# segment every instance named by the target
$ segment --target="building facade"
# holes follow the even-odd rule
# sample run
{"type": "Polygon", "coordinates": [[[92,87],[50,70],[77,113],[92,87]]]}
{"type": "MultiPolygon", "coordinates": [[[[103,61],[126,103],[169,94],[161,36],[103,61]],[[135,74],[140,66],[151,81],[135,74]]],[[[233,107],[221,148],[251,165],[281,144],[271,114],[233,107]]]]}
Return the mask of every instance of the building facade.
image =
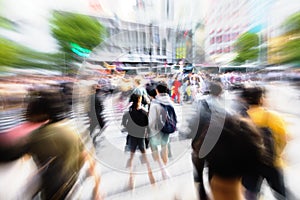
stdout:
{"type": "MultiPolygon", "coordinates": [[[[206,28],[205,48],[206,50],[206,59],[208,62],[219,63],[225,64],[231,61],[235,56],[234,43],[238,37],[240,35],[248,31],[254,33],[259,34],[259,38],[263,38],[264,30],[266,30],[266,26],[267,18],[269,13],[270,7],[274,2],[274,0],[265,0],[267,1],[259,0],[210,0],[209,3],[205,26],[206,28]]],[[[261,40],[261,44],[266,41],[261,40]]]]}

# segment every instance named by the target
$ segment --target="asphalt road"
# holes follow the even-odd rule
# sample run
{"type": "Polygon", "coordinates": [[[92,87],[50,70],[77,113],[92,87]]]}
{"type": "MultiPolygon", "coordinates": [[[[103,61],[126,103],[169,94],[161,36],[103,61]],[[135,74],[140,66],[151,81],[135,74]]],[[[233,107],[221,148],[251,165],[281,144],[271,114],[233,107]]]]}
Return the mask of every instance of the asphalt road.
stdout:
{"type": "MultiPolygon", "coordinates": [[[[125,138],[127,135],[121,132],[120,119],[121,113],[116,110],[114,99],[107,99],[106,106],[106,113],[110,121],[109,125],[102,137],[98,137],[99,145],[96,150],[99,170],[102,176],[100,189],[104,195],[105,199],[165,199],[163,200],[173,199],[192,200],[197,198],[193,185],[192,170],[192,166],[190,158],[190,140],[181,140],[177,134],[173,135],[171,144],[172,156],[169,164],[167,168],[170,174],[170,179],[163,180],[157,164],[152,160],[150,151],[148,155],[153,170],[156,181],[155,185],[150,184],[147,176],[146,167],[140,160],[139,152],[138,151],[134,161],[136,176],[136,189],[131,191],[128,187],[129,174],[126,165],[129,154],[124,152],[125,138]]],[[[290,199],[300,199],[298,192],[300,183],[300,158],[299,154],[300,136],[299,132],[300,128],[300,122],[299,91],[288,83],[270,83],[264,85],[268,91],[267,99],[269,107],[277,111],[283,116],[287,123],[287,127],[290,135],[290,139],[285,150],[284,156],[286,161],[286,165],[284,169],[286,185],[291,194],[290,199]]],[[[32,160],[23,158],[14,162],[0,165],[0,199],[28,199],[30,192],[24,192],[25,186],[30,179],[35,169],[32,160]]],[[[82,189],[77,193],[79,199],[88,199],[93,183],[91,179],[86,179],[82,184],[82,189]]],[[[184,120],[191,110],[191,105],[187,104],[182,106],[176,104],[176,110],[181,120],[179,126],[184,125],[184,120]]],[[[270,189],[264,183],[263,188],[263,199],[273,199],[270,189]]],[[[235,93],[230,92],[225,94],[230,106],[234,106],[236,99],[235,93]]]]}

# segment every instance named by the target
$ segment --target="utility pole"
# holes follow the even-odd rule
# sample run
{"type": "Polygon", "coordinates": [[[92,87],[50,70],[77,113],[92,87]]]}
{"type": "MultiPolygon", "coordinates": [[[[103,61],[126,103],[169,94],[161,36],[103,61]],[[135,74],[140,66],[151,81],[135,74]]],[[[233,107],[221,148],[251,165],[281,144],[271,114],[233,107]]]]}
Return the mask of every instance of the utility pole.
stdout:
{"type": "Polygon", "coordinates": [[[152,73],[152,23],[150,23],[149,28],[149,36],[150,34],[149,41],[150,39],[149,44],[150,48],[149,49],[150,65],[150,70],[152,73]]]}

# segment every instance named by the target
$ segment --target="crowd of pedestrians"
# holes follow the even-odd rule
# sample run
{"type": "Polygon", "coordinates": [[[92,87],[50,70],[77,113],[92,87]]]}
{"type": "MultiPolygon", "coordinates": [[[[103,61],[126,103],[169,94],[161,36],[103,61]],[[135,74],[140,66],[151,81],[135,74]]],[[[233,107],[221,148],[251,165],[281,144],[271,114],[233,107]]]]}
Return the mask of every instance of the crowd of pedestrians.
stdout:
{"type": "MultiPolygon", "coordinates": [[[[160,103],[169,104],[177,103],[182,104],[183,100],[181,97],[186,95],[188,100],[193,100],[194,114],[187,118],[190,133],[189,135],[192,139],[192,159],[195,169],[194,177],[196,186],[200,199],[209,199],[204,186],[203,173],[204,167],[208,167],[210,188],[214,199],[259,199],[259,194],[262,181],[265,178],[271,187],[275,197],[278,199],[287,199],[286,194],[283,174],[280,162],[282,153],[287,141],[287,131],[283,119],[273,111],[269,111],[264,105],[263,98],[263,88],[256,86],[247,86],[243,88],[240,97],[240,107],[233,111],[226,109],[222,94],[224,91],[224,83],[220,78],[215,80],[201,74],[194,75],[191,73],[183,77],[179,74],[167,77],[163,88],[160,83],[156,88],[156,95],[151,95],[151,101],[148,114],[149,120],[150,146],[154,156],[154,160],[158,161],[161,168],[163,177],[168,177],[167,171],[169,134],[165,134],[161,131],[157,131],[158,121],[157,117],[162,110],[160,103]],[[156,153],[157,149],[157,144],[161,145],[161,153],[156,153]],[[268,128],[270,134],[265,135],[265,128],[268,128]],[[272,153],[273,159],[269,159],[271,150],[272,153]],[[154,129],[157,134],[151,134],[154,129]],[[265,141],[271,141],[271,146],[265,141]]],[[[148,94],[150,97],[151,84],[148,84],[148,94]]]]}
{"type": "Polygon", "coordinates": [[[104,108],[104,100],[108,94],[118,95],[118,110],[123,114],[122,125],[127,133],[126,142],[127,150],[131,153],[128,160],[129,174],[129,188],[134,189],[134,179],[133,160],[137,149],[141,152],[143,160],[146,164],[149,180],[152,185],[156,183],[146,151],[149,146],[154,161],[158,164],[163,179],[171,178],[168,170],[168,161],[170,154],[170,135],[177,131],[177,116],[174,107],[177,103],[180,107],[186,103],[190,103],[194,110],[193,114],[186,117],[192,149],[191,161],[195,169],[194,180],[199,199],[210,199],[204,184],[204,177],[203,171],[206,166],[209,172],[208,179],[212,198],[217,200],[228,199],[232,200],[247,199],[251,200],[258,199],[262,181],[266,179],[277,199],[287,199],[282,168],[281,155],[287,143],[286,137],[287,131],[283,120],[278,113],[268,110],[264,105],[263,98],[265,94],[263,88],[255,86],[243,88],[240,97],[240,106],[235,111],[227,111],[222,95],[225,87],[221,79],[215,79],[203,73],[195,73],[184,74],[180,73],[169,76],[152,78],[139,76],[133,77],[117,77],[94,79],[88,86],[84,94],[76,93],[77,82],[73,81],[69,84],[53,84],[46,89],[30,88],[26,95],[26,122],[35,127],[31,131],[17,140],[14,144],[1,142],[1,162],[6,162],[17,159],[27,154],[33,157],[41,177],[40,193],[38,195],[43,199],[64,199],[71,195],[79,174],[84,164],[88,163],[90,175],[94,177],[93,197],[97,199],[102,198],[99,189],[100,175],[95,168],[95,162],[93,153],[87,149],[81,135],[77,134],[69,121],[68,113],[74,108],[74,104],[84,101],[89,120],[89,127],[88,132],[95,147],[100,148],[97,144],[97,138],[107,127],[107,122],[103,114],[104,108]]]}

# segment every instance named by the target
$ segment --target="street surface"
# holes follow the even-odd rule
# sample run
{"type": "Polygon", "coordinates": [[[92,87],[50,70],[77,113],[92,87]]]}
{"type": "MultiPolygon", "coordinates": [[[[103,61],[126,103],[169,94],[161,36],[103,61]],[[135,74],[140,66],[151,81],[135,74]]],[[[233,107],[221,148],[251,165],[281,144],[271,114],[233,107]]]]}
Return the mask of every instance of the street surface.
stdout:
{"type": "MultiPolygon", "coordinates": [[[[163,180],[160,173],[158,166],[152,159],[150,149],[148,155],[155,177],[158,182],[155,186],[150,185],[147,175],[146,165],[141,164],[140,155],[138,151],[135,157],[136,187],[134,191],[130,190],[128,186],[129,174],[126,164],[130,154],[124,152],[125,141],[126,133],[121,133],[121,114],[114,108],[114,104],[112,99],[106,105],[111,104],[110,116],[113,119],[110,124],[110,128],[105,131],[99,144],[100,148],[97,148],[97,154],[102,166],[103,175],[102,179],[103,183],[102,188],[105,192],[108,199],[197,199],[195,191],[193,187],[192,164],[190,158],[191,149],[190,148],[190,139],[182,140],[177,133],[171,136],[171,146],[172,156],[169,164],[167,168],[171,175],[170,180],[163,180]]],[[[300,115],[299,108],[295,105],[299,104],[299,94],[298,90],[292,87],[287,83],[271,83],[265,86],[268,91],[267,99],[269,107],[279,112],[284,118],[287,124],[290,136],[290,140],[286,148],[284,157],[287,165],[284,169],[286,181],[286,185],[290,194],[290,199],[300,199],[295,193],[300,182],[300,171],[298,170],[300,165],[300,160],[297,149],[297,144],[300,144],[300,137],[297,131],[300,127],[298,123],[300,115]]],[[[187,103],[182,106],[176,103],[175,108],[180,120],[179,127],[184,124],[184,120],[191,113],[192,105],[187,103]]],[[[226,106],[234,108],[237,98],[234,92],[225,92],[226,101],[226,106]]],[[[263,199],[274,199],[268,186],[264,184],[262,189],[263,199]]],[[[208,183],[206,183],[208,189],[208,183]]]]}
{"type": "MultiPolygon", "coordinates": [[[[151,165],[156,181],[156,185],[151,185],[148,178],[146,166],[141,159],[139,150],[137,151],[134,159],[135,187],[134,191],[129,189],[129,174],[127,166],[127,161],[129,157],[129,153],[124,152],[126,133],[121,132],[121,121],[122,113],[118,111],[117,100],[112,97],[108,97],[105,102],[105,114],[109,121],[109,125],[99,138],[97,138],[97,145],[96,152],[98,163],[98,167],[102,177],[100,189],[105,198],[110,200],[125,199],[149,200],[156,199],[170,200],[176,199],[189,200],[198,199],[193,184],[193,169],[190,157],[191,150],[190,145],[190,139],[184,139],[176,133],[171,136],[171,155],[167,169],[170,174],[170,179],[163,180],[158,166],[151,157],[151,153],[148,148],[147,155],[151,165]]],[[[286,185],[291,194],[289,199],[300,199],[298,192],[300,183],[300,158],[299,154],[300,136],[299,132],[300,128],[300,107],[298,106],[300,102],[300,92],[295,88],[286,83],[269,83],[265,86],[268,91],[267,97],[269,107],[279,112],[286,120],[290,136],[290,139],[287,145],[284,156],[286,163],[284,170],[286,185]]],[[[30,176],[34,170],[32,160],[22,159],[14,162],[0,165],[0,174],[1,178],[0,185],[0,199],[27,199],[26,195],[22,195],[24,183],[29,180],[30,176]]],[[[179,129],[183,128],[186,118],[192,111],[192,104],[176,104],[175,109],[177,113],[179,121],[179,129]]],[[[76,194],[78,199],[88,199],[93,185],[93,180],[89,178],[83,181],[83,187],[76,194]]],[[[73,119],[82,130],[87,128],[87,117],[83,115],[73,119]]],[[[236,99],[234,92],[225,92],[225,96],[228,101],[228,107],[234,107],[236,99]]],[[[270,200],[274,199],[268,186],[264,183],[262,192],[263,199],[270,200]]],[[[12,126],[8,119],[0,121],[3,125],[8,124],[12,126]]],[[[209,186],[206,181],[206,187],[209,192],[209,186]]]]}

